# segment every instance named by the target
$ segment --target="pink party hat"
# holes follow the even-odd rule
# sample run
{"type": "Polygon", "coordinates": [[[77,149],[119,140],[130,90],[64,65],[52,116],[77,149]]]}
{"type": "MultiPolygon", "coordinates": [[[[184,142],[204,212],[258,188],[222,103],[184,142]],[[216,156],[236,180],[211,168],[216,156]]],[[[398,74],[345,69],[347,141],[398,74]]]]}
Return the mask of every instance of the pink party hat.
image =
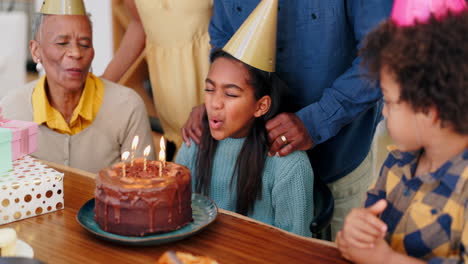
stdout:
{"type": "Polygon", "coordinates": [[[391,16],[391,20],[399,26],[412,26],[416,24],[416,22],[423,23],[427,22],[430,18],[433,14],[437,20],[441,20],[447,15],[449,11],[454,14],[458,14],[465,10],[468,10],[467,4],[465,0],[395,0],[391,16]]]}

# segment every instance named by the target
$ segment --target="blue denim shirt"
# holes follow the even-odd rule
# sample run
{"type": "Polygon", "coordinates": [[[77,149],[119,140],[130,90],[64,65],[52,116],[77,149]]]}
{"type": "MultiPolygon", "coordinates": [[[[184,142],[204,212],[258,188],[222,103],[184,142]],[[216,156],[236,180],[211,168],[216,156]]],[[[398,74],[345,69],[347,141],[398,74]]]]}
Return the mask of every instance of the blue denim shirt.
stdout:
{"type": "MultiPolygon", "coordinates": [[[[352,171],[362,162],[369,150],[376,124],[380,119],[381,108],[380,103],[381,91],[362,77],[364,70],[359,67],[360,59],[356,54],[364,35],[389,16],[393,0],[279,0],[276,73],[289,85],[287,100],[295,104],[298,116],[304,123],[316,146],[308,152],[315,173],[327,183],[337,180],[352,171]]],[[[261,0],[214,0],[214,12],[209,29],[212,46],[222,48],[261,0]]]]}

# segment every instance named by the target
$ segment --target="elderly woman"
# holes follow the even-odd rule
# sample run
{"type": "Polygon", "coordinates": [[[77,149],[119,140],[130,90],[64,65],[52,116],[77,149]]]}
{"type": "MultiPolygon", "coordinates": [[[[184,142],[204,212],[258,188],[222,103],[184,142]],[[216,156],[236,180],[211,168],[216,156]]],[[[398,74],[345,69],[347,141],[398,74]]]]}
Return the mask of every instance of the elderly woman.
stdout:
{"type": "MultiPolygon", "coordinates": [[[[16,89],[0,101],[6,118],[33,121],[39,124],[38,151],[33,154],[37,158],[62,164],[92,172],[96,172],[120,160],[121,153],[131,149],[133,138],[139,135],[139,143],[134,155],[142,157],[143,149],[148,145],[153,146],[149,123],[144,105],[141,99],[133,90],[99,78],[89,72],[94,55],[91,22],[85,12],[82,0],[68,1],[49,0],[45,2],[33,25],[33,32],[35,39],[30,41],[30,50],[34,60],[43,65],[46,75],[37,81],[27,84],[23,89],[16,89]],[[69,6],[60,8],[60,4],[69,6]]],[[[154,158],[153,150],[149,158],[154,158]]]]}

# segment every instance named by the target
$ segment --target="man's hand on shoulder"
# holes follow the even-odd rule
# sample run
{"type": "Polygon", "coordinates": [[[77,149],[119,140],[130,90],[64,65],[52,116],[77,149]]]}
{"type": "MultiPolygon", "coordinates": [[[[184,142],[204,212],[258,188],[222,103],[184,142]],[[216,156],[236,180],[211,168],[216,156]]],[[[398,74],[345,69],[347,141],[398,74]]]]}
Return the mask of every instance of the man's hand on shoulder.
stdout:
{"type": "Polygon", "coordinates": [[[285,156],[297,150],[309,150],[313,145],[313,141],[301,119],[295,113],[282,113],[267,122],[266,126],[270,143],[269,156],[276,154],[280,156],[285,156]]]}
{"type": "Polygon", "coordinates": [[[184,125],[181,130],[184,142],[186,143],[187,147],[190,147],[191,142],[190,141],[191,138],[196,144],[200,144],[200,140],[202,135],[202,121],[203,115],[205,111],[205,106],[206,105],[202,104],[200,105],[192,108],[192,110],[188,119],[184,125]]]}

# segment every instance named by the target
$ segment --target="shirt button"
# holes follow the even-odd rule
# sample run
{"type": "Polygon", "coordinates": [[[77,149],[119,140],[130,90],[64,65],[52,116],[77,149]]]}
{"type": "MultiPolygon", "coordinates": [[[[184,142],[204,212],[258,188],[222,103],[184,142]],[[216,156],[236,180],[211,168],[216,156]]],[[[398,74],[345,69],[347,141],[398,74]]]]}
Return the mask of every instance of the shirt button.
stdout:
{"type": "Polygon", "coordinates": [[[314,12],[313,14],[312,12],[311,17],[313,20],[317,19],[317,16],[314,12]]]}
{"type": "Polygon", "coordinates": [[[435,215],[437,213],[437,209],[433,208],[431,211],[431,214],[435,215]]]}
{"type": "Polygon", "coordinates": [[[409,196],[411,193],[411,192],[410,188],[406,188],[404,191],[403,195],[405,196],[409,196]]]}
{"type": "Polygon", "coordinates": [[[243,9],[241,8],[243,7],[237,6],[236,9],[238,12],[242,12],[243,9]]]}
{"type": "Polygon", "coordinates": [[[278,49],[279,52],[283,52],[284,50],[285,49],[281,47],[279,48],[278,49]]]}

